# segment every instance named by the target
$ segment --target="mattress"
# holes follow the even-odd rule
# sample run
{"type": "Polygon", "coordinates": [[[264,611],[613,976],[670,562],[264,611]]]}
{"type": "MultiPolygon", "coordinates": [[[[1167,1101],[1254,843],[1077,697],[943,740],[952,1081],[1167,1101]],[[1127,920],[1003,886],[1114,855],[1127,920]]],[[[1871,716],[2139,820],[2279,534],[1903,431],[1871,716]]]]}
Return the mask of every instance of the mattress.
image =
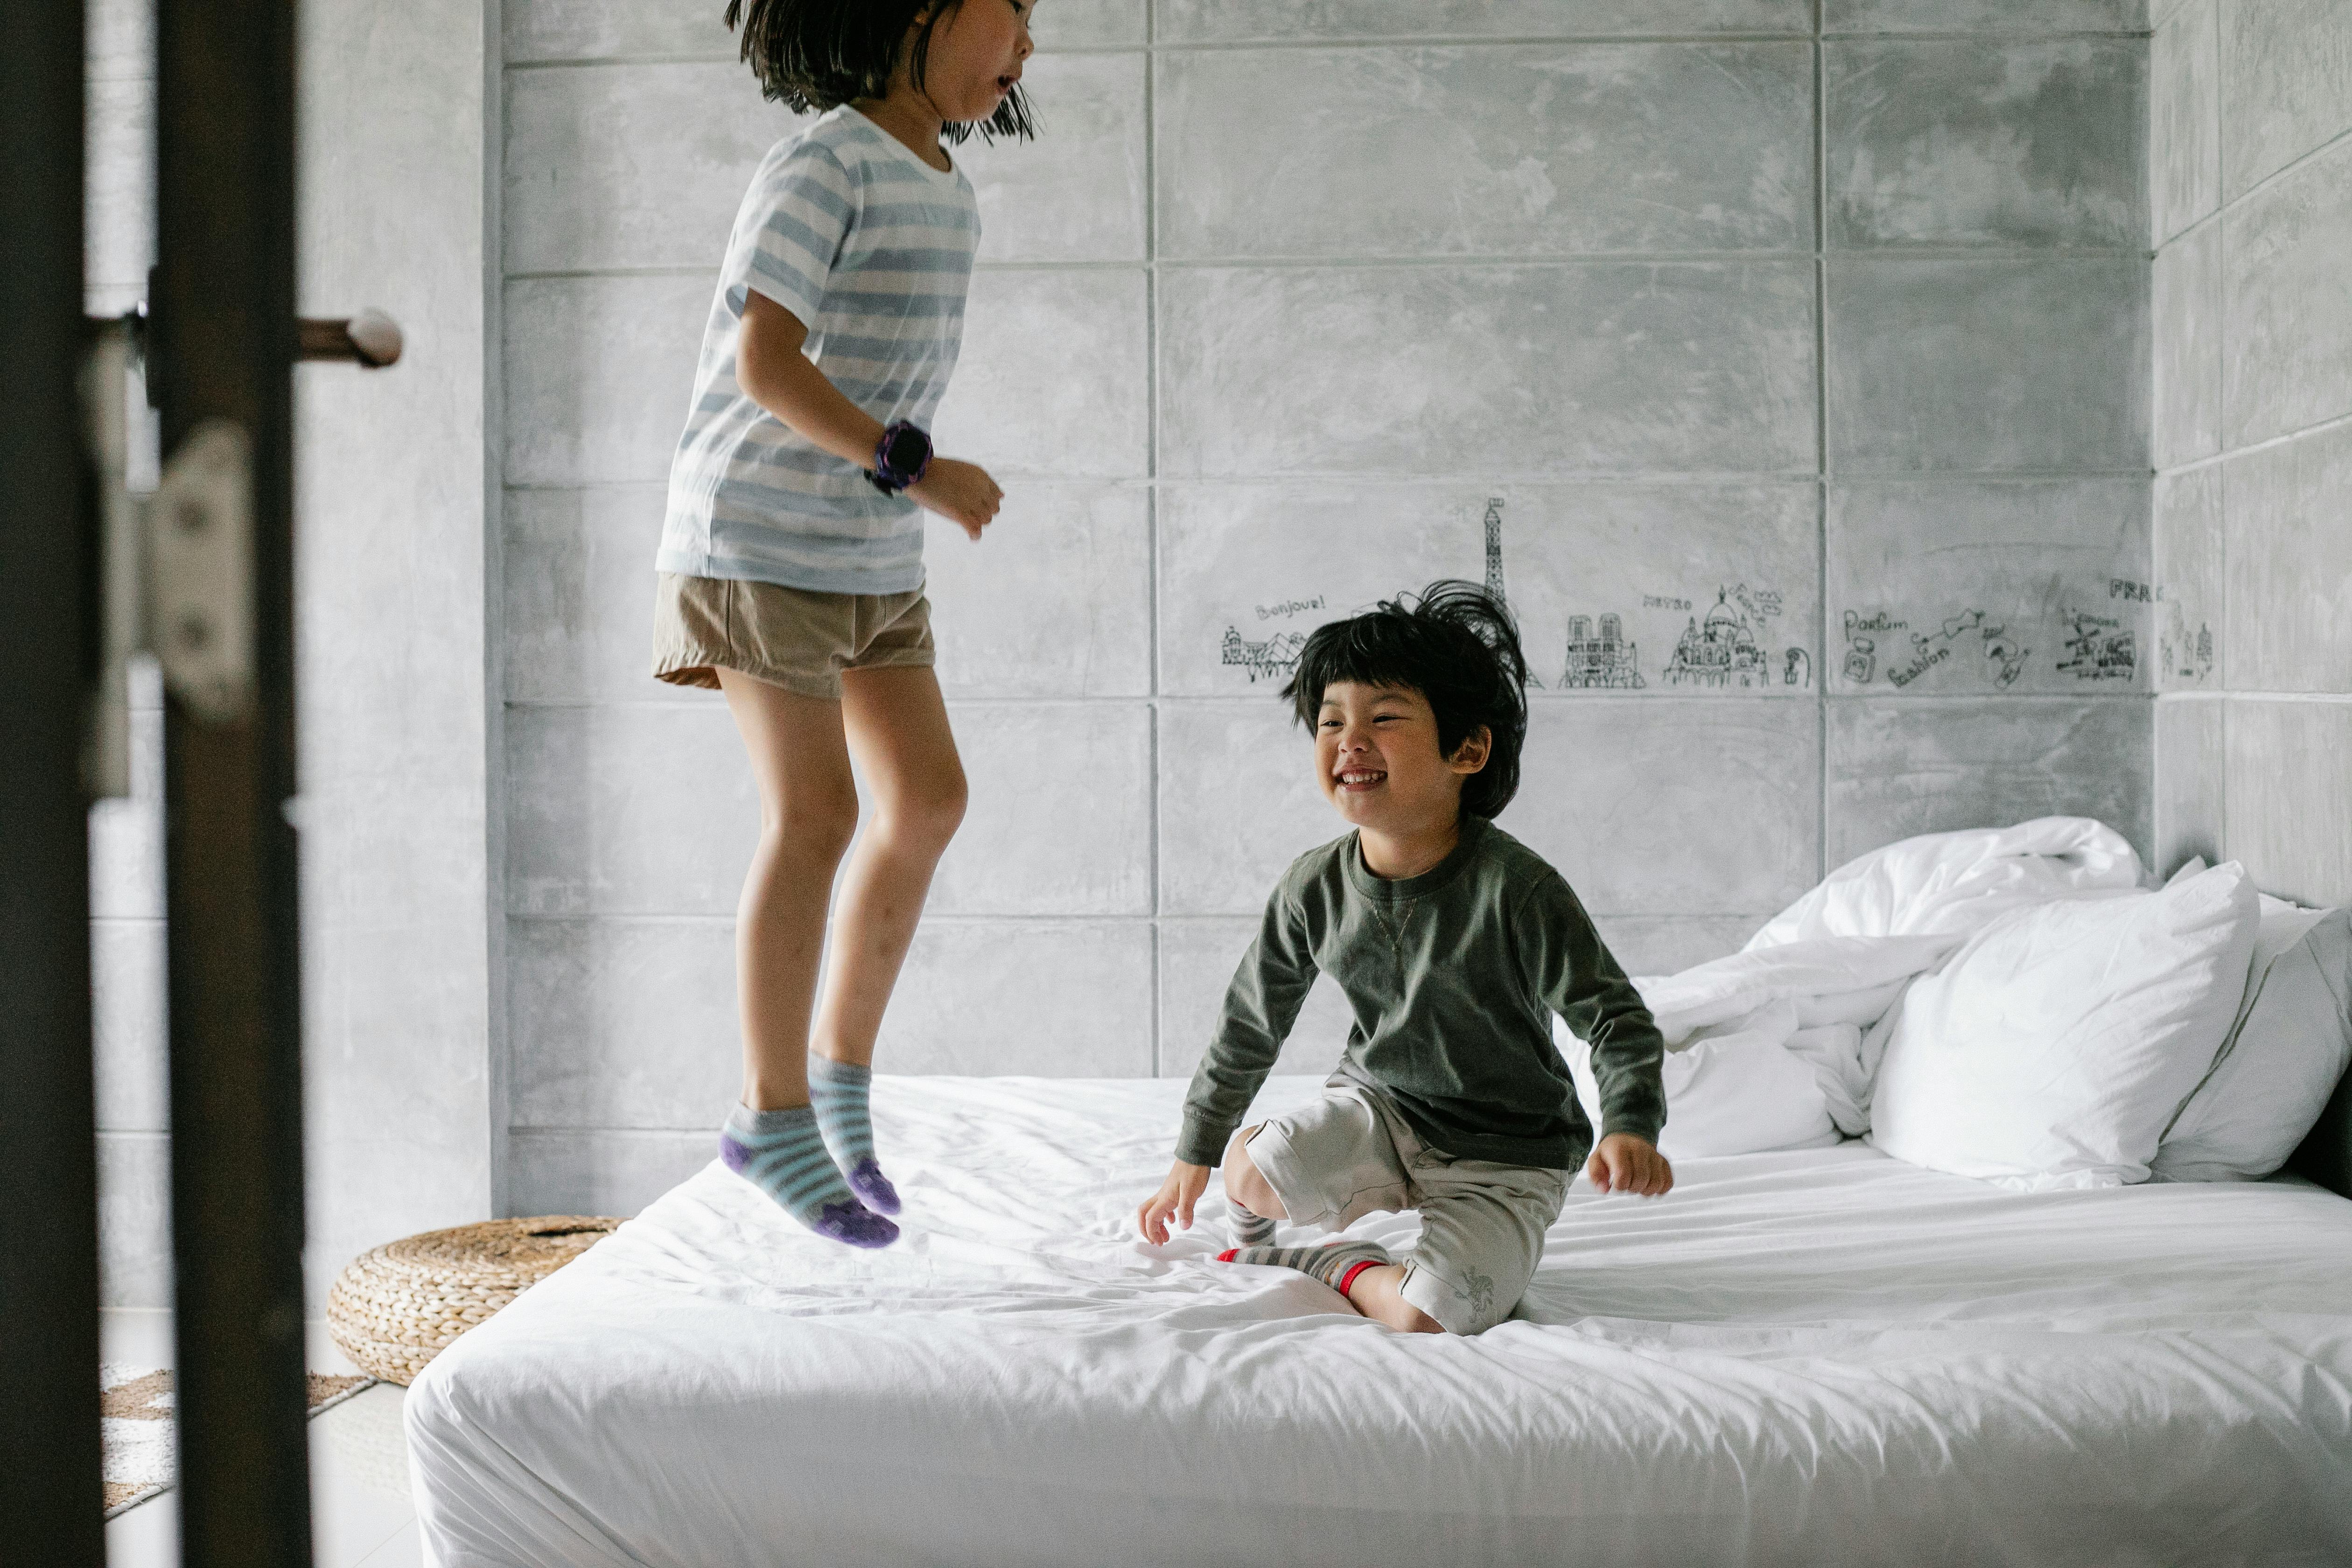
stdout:
{"type": "MultiPolygon", "coordinates": [[[[1161,1249],[1136,1238],[1131,1215],[1166,1172],[1181,1082],[881,1078],[875,1091],[880,1146],[908,1205],[901,1243],[872,1255],[814,1239],[716,1162],[438,1357],[408,1394],[406,1421],[422,1533],[441,1568],[497,1565],[1454,1563],[2227,1563],[2352,1562],[2352,1202],[2298,1181],[2018,1194],[1896,1163],[1864,1145],[1685,1162],[1667,1198],[1601,1196],[1580,1178],[1518,1316],[1475,1339],[1391,1333],[1296,1272],[1218,1264],[1223,1214],[1213,1184],[1194,1229],[1161,1249]]],[[[1401,1246],[1415,1233],[1411,1215],[1375,1215],[1350,1232],[1401,1246]]],[[[1272,1079],[1256,1117],[1318,1093],[1315,1079],[1272,1079]]]]}

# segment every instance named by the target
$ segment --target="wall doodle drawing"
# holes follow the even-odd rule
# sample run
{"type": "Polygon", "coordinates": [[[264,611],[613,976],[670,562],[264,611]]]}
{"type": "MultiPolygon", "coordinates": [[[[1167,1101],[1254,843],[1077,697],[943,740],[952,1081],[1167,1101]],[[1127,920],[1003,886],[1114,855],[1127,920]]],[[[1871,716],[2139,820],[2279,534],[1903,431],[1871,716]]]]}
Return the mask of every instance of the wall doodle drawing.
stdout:
{"type": "Polygon", "coordinates": [[[1228,626],[1223,640],[1221,663],[1244,668],[1252,684],[1263,679],[1286,678],[1295,673],[1306,639],[1304,634],[1284,633],[1260,642],[1244,641],[1237,628],[1228,626]]]}
{"type": "Polygon", "coordinates": [[[1791,646],[1785,650],[1783,685],[1795,687],[1811,688],[1812,681],[1811,657],[1806,649],[1791,646]]]}
{"type": "Polygon", "coordinates": [[[1668,684],[1744,689],[1771,684],[1770,657],[1759,643],[1748,614],[1730,605],[1728,590],[1719,592],[1718,602],[1703,619],[1692,618],[1663,672],[1668,684]]]}
{"type": "Polygon", "coordinates": [[[1646,684],[1639,672],[1637,645],[1622,637],[1621,617],[1613,613],[1599,616],[1599,636],[1594,636],[1592,617],[1581,615],[1571,616],[1568,622],[1566,668],[1559,680],[1563,689],[1641,689],[1646,684]]]}
{"type": "Polygon", "coordinates": [[[2210,677],[2213,665],[2213,639],[2209,622],[2199,622],[2192,634],[2180,601],[2168,600],[2159,635],[2159,658],[2162,668],[2176,679],[2202,682],[2210,677]]]}
{"type": "Polygon", "coordinates": [[[1907,628],[1907,621],[1879,612],[1865,616],[1850,609],[1843,614],[1843,630],[1848,647],[1840,669],[1845,679],[1858,684],[1869,684],[1876,671],[1878,635],[1907,628]]]}
{"type": "Polygon", "coordinates": [[[1910,646],[1903,655],[1886,652],[1885,679],[1899,689],[1950,660],[1969,633],[1975,633],[1986,663],[1984,668],[1995,686],[2006,690],[2021,677],[2032,650],[2011,637],[2004,624],[1988,621],[1983,611],[1970,608],[1944,620],[1935,630],[1926,633],[1910,632],[1908,620],[1881,611],[1867,614],[1847,609],[1843,617],[1847,647],[1839,670],[1843,679],[1855,684],[1869,684],[1878,673],[1881,646],[1893,633],[1905,633],[1910,646]]]}
{"type": "Polygon", "coordinates": [[[2004,624],[1988,622],[1982,610],[1970,609],[1946,619],[1933,633],[1910,633],[1912,647],[1906,662],[1888,668],[1887,679],[1900,689],[1950,658],[1967,633],[1975,632],[1995,684],[2005,690],[2020,677],[2030,651],[2009,637],[2004,624]]]}
{"type": "Polygon", "coordinates": [[[2136,634],[2115,618],[2097,616],[2077,608],[2065,613],[2064,620],[2069,631],[2064,642],[2067,658],[2056,665],[2059,672],[2073,674],[2078,681],[2131,681],[2137,675],[2136,634]]]}
{"type": "MultiPolygon", "coordinates": [[[[1228,624],[1220,643],[1221,665],[1244,669],[1252,685],[1262,679],[1286,679],[1295,673],[1307,637],[1304,633],[1277,633],[1260,642],[1244,639],[1237,626],[1228,624]]],[[[1507,605],[1501,531],[1504,498],[1492,496],[1486,500],[1483,521],[1486,587],[1507,605]]],[[[1327,609],[1327,595],[1318,595],[1254,606],[1259,621],[1327,609]]],[[[1530,673],[1527,685],[1540,689],[1544,684],[1530,673]]]]}

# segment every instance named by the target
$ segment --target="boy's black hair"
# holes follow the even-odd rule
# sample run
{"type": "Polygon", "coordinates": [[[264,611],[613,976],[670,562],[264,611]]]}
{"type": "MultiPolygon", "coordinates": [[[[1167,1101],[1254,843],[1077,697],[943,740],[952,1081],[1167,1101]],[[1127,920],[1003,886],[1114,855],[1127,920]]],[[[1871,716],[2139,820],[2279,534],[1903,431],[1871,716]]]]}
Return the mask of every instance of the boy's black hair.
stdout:
{"type": "MultiPolygon", "coordinates": [[[[925,81],[929,43],[938,23],[959,9],[965,0],[730,0],[724,20],[731,30],[740,26],[740,55],[754,69],[767,99],[780,100],[797,112],[821,111],[859,100],[886,97],[902,47],[908,48],[909,75],[919,90],[925,81]]],[[[1035,130],[1025,98],[1017,83],[985,122],[945,124],[942,137],[960,143],[976,128],[986,141],[1001,136],[1032,138],[1035,130]]]]}
{"type": "Polygon", "coordinates": [[[1313,731],[1327,689],[1339,681],[1410,689],[1422,692],[1434,711],[1441,753],[1449,758],[1483,727],[1490,734],[1490,751],[1482,768],[1464,780],[1463,814],[1489,819],[1499,815],[1516,794],[1527,721],[1527,667],[1515,621],[1503,600],[1482,586],[1460,580],[1440,580],[1417,595],[1402,595],[1363,614],[1318,626],[1303,644],[1295,675],[1283,690],[1301,725],[1313,731]]]}

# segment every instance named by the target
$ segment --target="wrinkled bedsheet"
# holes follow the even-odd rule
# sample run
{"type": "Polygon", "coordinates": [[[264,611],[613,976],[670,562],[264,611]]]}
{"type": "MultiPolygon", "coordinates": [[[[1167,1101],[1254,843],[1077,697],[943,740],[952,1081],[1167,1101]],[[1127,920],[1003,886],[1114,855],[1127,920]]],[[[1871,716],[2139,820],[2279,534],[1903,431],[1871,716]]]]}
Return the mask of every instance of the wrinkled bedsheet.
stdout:
{"type": "MultiPolygon", "coordinates": [[[[421,1527],[441,1565],[939,1564],[1836,1563],[2183,1564],[2352,1562],[2352,1203],[2302,1183],[2178,1185],[2021,1195],[1897,1163],[1863,1145],[1686,1162],[1666,1199],[1600,1197],[1580,1178],[1520,1316],[1474,1340],[1391,1333],[1296,1272],[1223,1265],[1215,1187],[1194,1231],[1157,1250],[1134,1238],[1130,1215],[1165,1173],[1181,1082],[880,1078],[878,1136],[908,1206],[901,1244],[866,1255],[814,1239],[716,1163],[442,1354],[410,1391],[406,1415],[421,1527]]],[[[1315,1079],[1276,1079],[1259,1098],[1260,1116],[1318,1092],[1315,1079]]],[[[1353,1233],[1406,1243],[1412,1218],[1382,1215],[1353,1233]]]]}

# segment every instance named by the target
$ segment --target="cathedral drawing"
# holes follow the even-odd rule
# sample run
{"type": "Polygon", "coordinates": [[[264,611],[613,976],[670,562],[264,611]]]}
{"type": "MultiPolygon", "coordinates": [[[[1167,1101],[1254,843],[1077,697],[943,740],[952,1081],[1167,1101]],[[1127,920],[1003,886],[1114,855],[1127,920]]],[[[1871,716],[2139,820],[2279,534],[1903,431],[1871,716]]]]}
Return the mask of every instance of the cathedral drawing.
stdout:
{"type": "Polygon", "coordinates": [[[1729,604],[1725,591],[1702,620],[1693,616],[1664,670],[1664,678],[1669,684],[1703,686],[1716,689],[1763,687],[1772,683],[1769,656],[1759,643],[1746,614],[1729,604]]]}
{"type": "Polygon", "coordinates": [[[1622,637],[1621,617],[1613,613],[1599,616],[1599,634],[1595,637],[1593,618],[1583,615],[1570,616],[1568,625],[1566,668],[1561,678],[1561,686],[1571,689],[1639,689],[1646,685],[1639,670],[1637,645],[1622,637]]]}

